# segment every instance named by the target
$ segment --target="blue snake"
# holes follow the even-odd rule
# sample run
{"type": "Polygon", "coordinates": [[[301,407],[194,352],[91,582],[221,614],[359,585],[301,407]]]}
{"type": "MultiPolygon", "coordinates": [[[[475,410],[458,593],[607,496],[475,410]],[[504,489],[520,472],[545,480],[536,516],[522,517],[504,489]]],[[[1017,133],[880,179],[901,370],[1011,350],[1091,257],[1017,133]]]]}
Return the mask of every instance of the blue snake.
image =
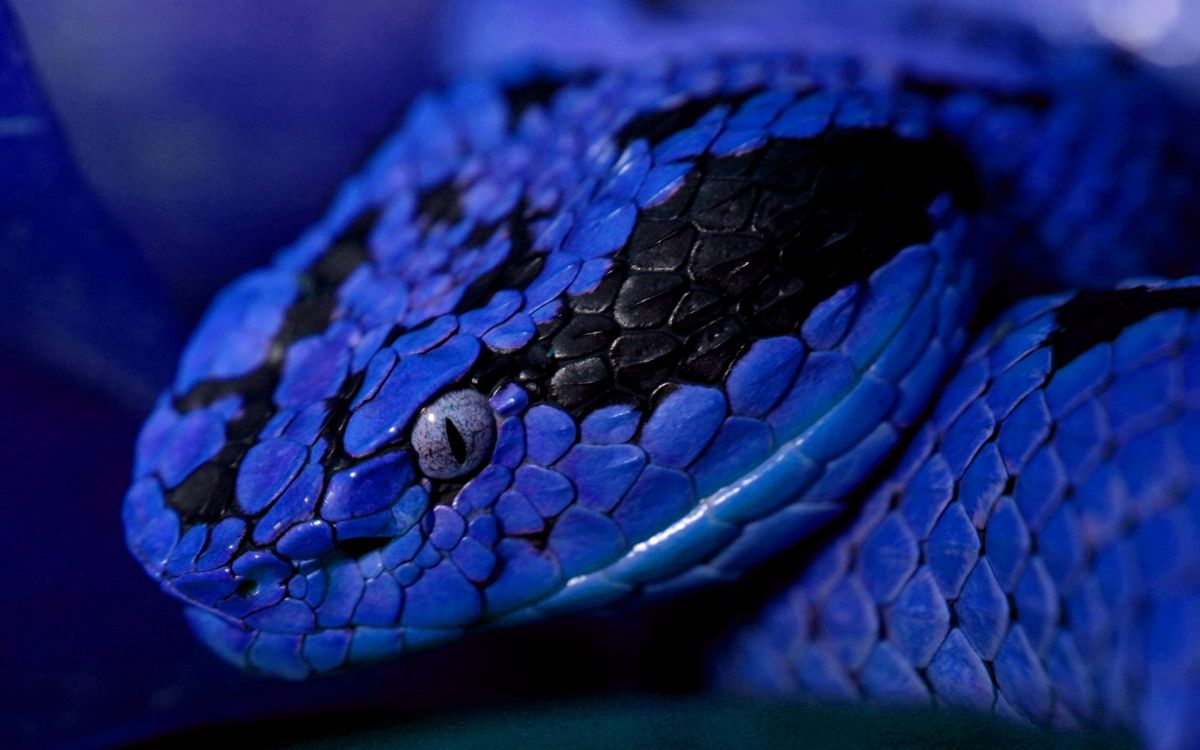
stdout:
{"type": "Polygon", "coordinates": [[[657,62],[465,79],[413,103],[403,123],[341,188],[325,215],[266,267],[237,279],[213,301],[140,435],[123,517],[130,549],[166,592],[185,601],[188,624],[221,657],[243,668],[294,680],[395,657],[489,627],[660,600],[668,606],[686,591],[776,581],[729,631],[713,662],[714,683],[726,689],[809,698],[940,705],[987,711],[1048,727],[1132,727],[1153,747],[1191,747],[1200,739],[1200,546],[1200,283],[1197,116],[1150,74],[1102,52],[1067,58],[1033,52],[1008,75],[981,80],[855,60],[760,52],[727,56],[671,55],[657,62]]]}

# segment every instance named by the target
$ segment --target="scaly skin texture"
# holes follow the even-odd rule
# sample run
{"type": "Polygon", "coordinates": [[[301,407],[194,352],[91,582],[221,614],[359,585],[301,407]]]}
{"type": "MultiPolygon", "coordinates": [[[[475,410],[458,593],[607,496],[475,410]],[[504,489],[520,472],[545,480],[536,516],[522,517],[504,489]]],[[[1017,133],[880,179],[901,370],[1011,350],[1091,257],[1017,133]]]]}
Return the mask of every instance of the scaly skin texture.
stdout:
{"type": "Polygon", "coordinates": [[[1190,747],[1200,734],[1197,718],[1199,650],[1190,636],[1200,602],[1200,553],[1195,544],[1200,508],[1200,288],[1194,281],[1033,299],[1009,312],[975,345],[890,477],[867,499],[848,529],[820,551],[797,582],[766,607],[756,623],[737,632],[716,669],[721,681],[734,690],[913,703],[934,702],[983,710],[1062,728],[1133,725],[1152,746],[1190,747]]]}
{"type": "MultiPolygon", "coordinates": [[[[961,372],[990,356],[995,380],[966,395],[942,385],[961,360],[981,298],[1072,280],[1109,281],[1128,274],[1195,271],[1188,205],[1196,196],[1183,114],[1143,76],[1097,60],[1082,74],[1040,69],[1023,82],[981,88],[844,62],[765,54],[690,60],[507,84],[470,80],[416,103],[403,126],[344,187],[326,216],[265,269],[243,276],[218,297],[185,351],[177,378],[143,429],[123,516],[131,549],[168,592],[185,600],[192,628],[223,657],[243,667],[295,679],[394,656],[484,626],[606,606],[739,577],[785,548],[857,556],[860,565],[826,574],[866,593],[835,634],[863,633],[849,659],[834,638],[794,647],[814,632],[800,615],[768,639],[754,628],[735,638],[733,681],[761,683],[776,652],[798,657],[772,687],[834,693],[820,666],[842,657],[842,692],[875,694],[911,672],[925,693],[1016,713],[1036,721],[1098,718],[1098,701],[1050,698],[1081,684],[1054,680],[1052,637],[981,603],[978,617],[932,561],[957,554],[963,539],[932,531],[969,498],[935,507],[919,491],[920,461],[950,463],[944,486],[962,481],[992,429],[1013,484],[1002,501],[960,510],[989,541],[980,572],[1009,564],[984,592],[1019,591],[1031,538],[1055,534],[1101,550],[1112,545],[1022,495],[1024,486],[1061,490],[1032,451],[1045,436],[1029,425],[1030,393],[1106,346],[1115,353],[1161,333],[1176,371],[1190,340],[1173,322],[1197,301],[1189,287],[1138,305],[1108,328],[1063,322],[1069,302],[1024,327],[1026,304],[991,331],[961,372]],[[942,690],[929,671],[933,651],[953,641],[974,673],[942,690]],[[954,610],[942,629],[871,624],[954,610]],[[914,527],[901,524],[907,492],[929,517],[914,527]],[[954,409],[991,420],[954,429],[954,409]],[[1004,455],[1008,433],[1032,448],[1004,455]]],[[[1073,578],[1038,577],[1065,600],[1112,577],[1094,558],[1073,578]]],[[[1174,409],[1145,433],[1187,445],[1197,428],[1174,409]]],[[[1116,424],[1097,465],[1114,468],[1140,436],[1116,424]]],[[[809,568],[798,588],[818,613],[840,616],[809,568]]],[[[1083,671],[1098,675],[1115,647],[1076,648],[1083,671]]],[[[1113,621],[1115,640],[1137,638],[1151,617],[1113,621]]],[[[1140,691],[1154,658],[1134,658],[1126,691],[1140,691]]],[[[1198,385],[1183,378],[1168,401],[1193,404],[1198,385]]],[[[1152,533],[1187,534],[1169,513],[1152,533]]],[[[1057,626],[1078,642],[1082,615],[1057,626]]],[[[1198,460],[1181,456],[1179,490],[1198,460]]]]}

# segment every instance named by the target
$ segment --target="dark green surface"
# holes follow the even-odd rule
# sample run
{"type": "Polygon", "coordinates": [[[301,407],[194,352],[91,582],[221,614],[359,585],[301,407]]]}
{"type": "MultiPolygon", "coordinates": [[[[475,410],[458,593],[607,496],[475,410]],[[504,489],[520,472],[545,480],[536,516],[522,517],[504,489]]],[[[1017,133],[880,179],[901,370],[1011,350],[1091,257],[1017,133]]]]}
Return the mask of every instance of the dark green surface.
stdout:
{"type": "Polygon", "coordinates": [[[708,699],[669,699],[656,697],[565,703],[472,714],[449,713],[420,720],[357,731],[338,731],[332,727],[337,717],[326,717],[322,727],[312,727],[321,738],[277,746],[306,750],[403,748],[409,750],[432,748],[535,748],[558,747],[632,750],[636,748],[833,748],[972,748],[1130,748],[1136,746],[1128,736],[1099,734],[1057,734],[1020,727],[992,718],[959,713],[808,707],[777,703],[708,699]]]}

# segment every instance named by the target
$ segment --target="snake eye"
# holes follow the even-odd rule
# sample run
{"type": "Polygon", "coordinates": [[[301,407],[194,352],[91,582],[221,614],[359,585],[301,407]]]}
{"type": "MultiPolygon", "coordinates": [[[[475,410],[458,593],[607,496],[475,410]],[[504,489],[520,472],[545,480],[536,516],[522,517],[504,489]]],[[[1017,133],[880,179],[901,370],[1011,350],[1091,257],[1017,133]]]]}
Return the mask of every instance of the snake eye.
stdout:
{"type": "Polygon", "coordinates": [[[412,436],[412,442],[422,472],[431,478],[448,479],[463,476],[475,470],[490,453],[495,437],[495,419],[488,400],[477,391],[466,389],[444,394],[420,412],[412,436]]]}

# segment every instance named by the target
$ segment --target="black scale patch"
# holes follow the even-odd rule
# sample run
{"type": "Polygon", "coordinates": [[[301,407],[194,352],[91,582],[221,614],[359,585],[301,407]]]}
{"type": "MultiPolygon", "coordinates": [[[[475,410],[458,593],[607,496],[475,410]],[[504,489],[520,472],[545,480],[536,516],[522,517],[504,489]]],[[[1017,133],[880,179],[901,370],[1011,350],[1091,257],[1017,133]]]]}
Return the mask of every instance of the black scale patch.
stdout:
{"type": "MultiPolygon", "coordinates": [[[[777,140],[747,155],[701,160],[678,192],[664,204],[641,212],[627,245],[614,257],[614,266],[595,291],[570,298],[562,315],[540,327],[535,341],[516,354],[485,357],[473,374],[473,384],[487,393],[510,378],[522,383],[535,399],[545,399],[579,416],[606,403],[623,402],[646,406],[658,388],[673,383],[721,384],[737,357],[757,338],[796,332],[813,307],[847,284],[867,277],[905,246],[930,240],[933,230],[926,210],[937,195],[947,190],[966,196],[971,183],[958,152],[946,143],[907,141],[885,130],[846,130],[808,141],[777,140]]],[[[656,116],[656,124],[676,130],[706,113],[717,102],[707,101],[656,116]]],[[[639,136],[654,128],[642,122],[632,129],[639,136]]]]}
{"type": "Polygon", "coordinates": [[[1139,286],[1125,289],[1081,291],[1057,309],[1055,318],[1059,328],[1051,335],[1052,369],[1057,371],[1101,342],[1112,342],[1128,327],[1157,313],[1172,309],[1200,310],[1200,287],[1164,289],[1155,289],[1139,286]]]}

